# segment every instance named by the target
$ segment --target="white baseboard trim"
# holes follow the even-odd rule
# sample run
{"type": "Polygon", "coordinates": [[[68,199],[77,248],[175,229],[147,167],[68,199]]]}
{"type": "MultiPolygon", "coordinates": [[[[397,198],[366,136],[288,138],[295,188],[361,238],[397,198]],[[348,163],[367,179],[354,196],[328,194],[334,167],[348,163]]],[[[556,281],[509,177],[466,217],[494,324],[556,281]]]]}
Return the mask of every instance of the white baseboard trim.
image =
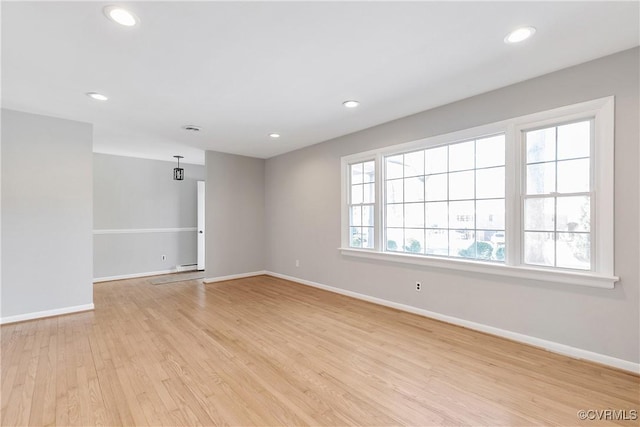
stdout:
{"type": "Polygon", "coordinates": [[[246,273],[236,274],[232,275],[215,277],[211,278],[207,278],[203,279],[204,284],[218,282],[238,279],[256,276],[260,275],[271,274],[263,270],[262,271],[258,271],[246,273]]]}
{"type": "Polygon", "coordinates": [[[122,275],[112,276],[97,278],[93,278],[93,283],[97,283],[111,281],[128,279],[160,275],[174,273],[178,270],[175,269],[168,269],[170,270],[165,270],[149,272],[137,273],[122,275]]]}
{"type": "Polygon", "coordinates": [[[0,318],[0,324],[4,325],[5,324],[50,317],[81,312],[94,310],[94,305],[93,303],[87,304],[56,309],[28,313],[0,318]]]}
{"type": "Polygon", "coordinates": [[[197,264],[192,264],[188,265],[181,265],[177,266],[175,271],[178,272],[182,272],[197,271],[197,264]]]}
{"type": "Polygon", "coordinates": [[[351,297],[415,314],[474,330],[509,339],[577,359],[581,359],[598,363],[634,373],[640,375],[640,363],[633,362],[621,359],[547,340],[462,319],[379,298],[342,289],[274,272],[266,271],[264,274],[351,297]]]}

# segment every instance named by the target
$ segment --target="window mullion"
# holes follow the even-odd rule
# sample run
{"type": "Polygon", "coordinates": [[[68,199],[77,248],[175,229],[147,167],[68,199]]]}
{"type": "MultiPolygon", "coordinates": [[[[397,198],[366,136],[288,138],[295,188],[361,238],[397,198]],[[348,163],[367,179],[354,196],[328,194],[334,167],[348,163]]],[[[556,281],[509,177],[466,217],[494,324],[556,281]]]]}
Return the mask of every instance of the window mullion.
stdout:
{"type": "Polygon", "coordinates": [[[350,247],[350,200],[351,183],[350,168],[348,161],[342,160],[341,176],[342,186],[343,190],[342,205],[342,229],[341,247],[350,247]]]}
{"type": "Polygon", "coordinates": [[[554,200],[554,216],[553,220],[554,228],[553,236],[554,254],[554,262],[553,267],[557,267],[558,263],[558,259],[557,255],[558,251],[558,233],[557,229],[558,215],[558,196],[557,198],[558,190],[558,128],[559,127],[555,126],[555,154],[554,163],[555,185],[554,189],[555,189],[553,198],[554,200]]]}
{"type": "Polygon", "coordinates": [[[384,206],[386,197],[385,190],[385,175],[383,157],[381,153],[377,153],[375,157],[375,168],[376,190],[374,204],[374,219],[375,249],[377,251],[384,252],[385,248],[384,241],[385,237],[384,223],[385,225],[384,210],[384,206]]]}
{"type": "Polygon", "coordinates": [[[524,182],[524,168],[522,164],[524,160],[524,147],[522,132],[516,130],[515,126],[509,125],[505,133],[505,248],[505,265],[521,265],[522,247],[521,243],[523,235],[523,208],[524,200],[523,196],[524,182]]]}

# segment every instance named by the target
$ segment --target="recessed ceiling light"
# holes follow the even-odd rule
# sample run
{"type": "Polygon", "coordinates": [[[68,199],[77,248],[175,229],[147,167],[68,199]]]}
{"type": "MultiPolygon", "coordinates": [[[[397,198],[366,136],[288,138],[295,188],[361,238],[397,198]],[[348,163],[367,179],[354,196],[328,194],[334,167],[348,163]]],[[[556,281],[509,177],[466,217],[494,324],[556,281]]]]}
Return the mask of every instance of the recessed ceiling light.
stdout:
{"type": "Polygon", "coordinates": [[[104,13],[108,18],[117,23],[121,25],[129,27],[134,26],[139,22],[139,20],[136,15],[129,11],[121,7],[113,5],[104,7],[104,13]]]}
{"type": "Polygon", "coordinates": [[[347,108],[354,108],[358,106],[359,104],[359,102],[354,100],[346,100],[341,104],[347,108]]]}
{"type": "Polygon", "coordinates": [[[276,139],[276,138],[280,138],[281,135],[277,133],[271,133],[270,132],[269,137],[276,139]]]}
{"type": "Polygon", "coordinates": [[[101,101],[105,101],[108,100],[108,97],[102,94],[95,92],[90,92],[86,93],[86,95],[93,99],[101,101]]]}
{"type": "Polygon", "coordinates": [[[198,126],[192,125],[186,125],[182,127],[184,128],[182,129],[189,131],[194,132],[198,132],[202,129],[198,126]]]}
{"type": "Polygon", "coordinates": [[[521,42],[531,37],[537,30],[533,27],[521,27],[511,32],[504,38],[504,42],[508,44],[513,44],[521,42]]]}

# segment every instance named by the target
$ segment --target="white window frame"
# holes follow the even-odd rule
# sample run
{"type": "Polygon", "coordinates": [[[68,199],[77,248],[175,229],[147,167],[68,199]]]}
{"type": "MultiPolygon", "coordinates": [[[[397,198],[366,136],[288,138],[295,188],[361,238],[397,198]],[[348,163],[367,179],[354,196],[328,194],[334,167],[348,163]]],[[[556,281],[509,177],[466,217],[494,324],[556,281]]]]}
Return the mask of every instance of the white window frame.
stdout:
{"type": "Polygon", "coordinates": [[[341,199],[342,203],[342,210],[341,222],[343,229],[346,223],[346,229],[342,232],[341,247],[347,249],[371,252],[376,251],[380,251],[380,239],[378,231],[381,225],[378,199],[381,189],[378,181],[379,175],[378,169],[379,165],[375,153],[371,152],[357,154],[342,158],[342,167],[341,175],[342,195],[341,199]],[[354,248],[350,246],[350,235],[349,231],[350,223],[349,212],[351,192],[350,171],[350,165],[360,163],[374,161],[375,175],[374,185],[375,189],[374,204],[374,248],[354,248]]]}
{"type": "MultiPolygon", "coordinates": [[[[375,161],[375,157],[371,158],[365,157],[365,160],[351,160],[345,164],[347,170],[342,173],[343,185],[347,186],[346,197],[343,198],[343,203],[346,203],[346,220],[348,231],[347,230],[346,240],[341,241],[342,246],[352,249],[357,249],[371,251],[378,250],[379,239],[378,234],[376,231],[380,220],[377,208],[377,201],[376,199],[379,195],[378,183],[376,180],[378,179],[377,164],[375,161]],[[369,162],[374,161],[374,199],[373,207],[374,213],[374,244],[373,248],[357,248],[351,246],[350,233],[350,207],[359,205],[361,207],[365,205],[370,205],[370,203],[351,204],[351,198],[352,184],[350,181],[351,173],[350,166],[356,164],[369,162]],[[346,184],[344,184],[345,175],[347,180],[346,184]]],[[[343,217],[343,224],[345,219],[343,217]]]]}
{"type": "Polygon", "coordinates": [[[342,200],[341,243],[340,252],[344,255],[474,273],[612,289],[619,279],[614,274],[614,97],[611,96],[531,114],[490,124],[343,157],[341,161],[342,200]],[[382,245],[384,233],[383,222],[385,180],[384,157],[396,154],[490,136],[498,133],[505,133],[505,204],[506,216],[505,220],[506,250],[504,263],[499,263],[385,251],[382,245]],[[522,245],[524,177],[524,130],[560,124],[581,119],[593,119],[595,131],[591,156],[593,188],[592,209],[592,270],[584,271],[550,267],[528,265],[522,264],[522,245]],[[376,184],[374,229],[375,235],[374,249],[349,248],[349,222],[348,201],[350,185],[349,165],[353,163],[375,160],[376,184]]]}

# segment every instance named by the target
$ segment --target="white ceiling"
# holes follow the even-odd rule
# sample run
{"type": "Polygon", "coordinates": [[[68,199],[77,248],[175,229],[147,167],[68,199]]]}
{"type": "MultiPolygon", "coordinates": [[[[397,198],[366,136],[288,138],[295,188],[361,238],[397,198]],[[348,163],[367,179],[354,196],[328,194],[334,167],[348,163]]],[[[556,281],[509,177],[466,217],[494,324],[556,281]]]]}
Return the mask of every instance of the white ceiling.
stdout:
{"type": "Polygon", "coordinates": [[[103,16],[104,2],[2,3],[2,107],[94,123],[94,151],[168,160],[175,154],[184,154],[186,163],[204,163],[204,149],[266,158],[596,58],[639,45],[639,2],[175,2],[120,2],[140,18],[140,24],[132,28],[121,27],[103,16]],[[502,41],[507,32],[524,24],[538,28],[535,37],[519,45],[507,45],[502,41]],[[107,102],[97,102],[84,95],[92,90],[110,96],[107,102]],[[355,109],[344,109],[342,101],[356,98],[362,105],[355,109]],[[197,135],[180,128],[188,123],[203,127],[197,135]],[[268,138],[271,131],[283,134],[279,141],[268,138]]]}

